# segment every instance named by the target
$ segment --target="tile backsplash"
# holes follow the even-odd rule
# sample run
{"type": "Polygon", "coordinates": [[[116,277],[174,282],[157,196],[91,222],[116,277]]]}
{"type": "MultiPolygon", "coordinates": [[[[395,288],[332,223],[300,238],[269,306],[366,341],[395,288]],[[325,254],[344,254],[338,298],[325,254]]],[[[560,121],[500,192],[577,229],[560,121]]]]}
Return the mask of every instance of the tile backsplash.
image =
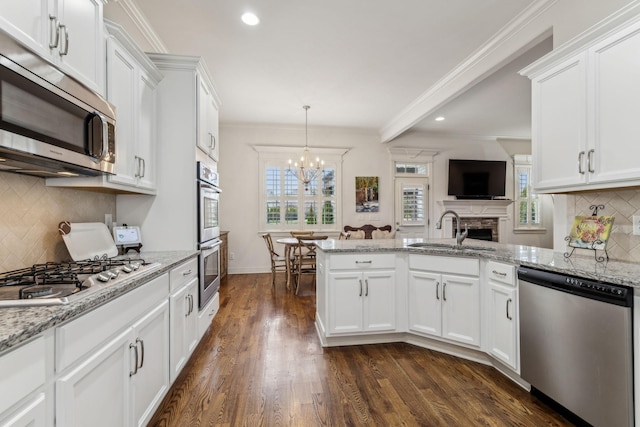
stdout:
{"type": "Polygon", "coordinates": [[[72,189],[45,186],[45,179],[4,172],[0,172],[0,272],[7,271],[30,266],[35,263],[65,260],[69,259],[69,254],[57,230],[59,222],[66,220],[73,222],[104,222],[105,213],[110,213],[115,221],[116,197],[112,194],[72,189]]]}
{"type": "Polygon", "coordinates": [[[633,236],[632,219],[633,215],[640,215],[640,190],[634,189],[610,190],[604,191],[576,193],[568,196],[567,203],[567,223],[572,224],[575,215],[584,215],[588,216],[592,214],[591,205],[605,205],[604,209],[599,211],[598,215],[614,216],[614,222],[612,230],[607,246],[607,251],[610,259],[634,262],[640,262],[640,236],[633,236]]]}

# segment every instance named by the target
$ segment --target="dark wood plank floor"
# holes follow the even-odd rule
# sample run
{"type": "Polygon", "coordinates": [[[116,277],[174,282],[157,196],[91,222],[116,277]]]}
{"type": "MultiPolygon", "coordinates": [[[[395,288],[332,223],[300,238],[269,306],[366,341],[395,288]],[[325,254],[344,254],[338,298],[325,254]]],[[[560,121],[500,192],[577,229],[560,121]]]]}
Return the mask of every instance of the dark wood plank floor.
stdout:
{"type": "Polygon", "coordinates": [[[282,283],[272,292],[269,274],[228,275],[220,290],[221,307],[212,325],[151,421],[150,426],[472,426],[571,426],[568,421],[492,368],[407,344],[392,344],[330,348],[321,347],[314,328],[315,297],[309,286],[298,297],[284,290],[282,283]]]}

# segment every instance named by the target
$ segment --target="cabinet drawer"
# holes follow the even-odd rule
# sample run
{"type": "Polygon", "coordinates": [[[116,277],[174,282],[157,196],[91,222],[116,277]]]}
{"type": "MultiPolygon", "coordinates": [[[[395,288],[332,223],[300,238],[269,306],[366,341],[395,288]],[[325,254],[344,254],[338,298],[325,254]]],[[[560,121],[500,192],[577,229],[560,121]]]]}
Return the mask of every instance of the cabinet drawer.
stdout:
{"type": "Polygon", "coordinates": [[[395,268],[395,254],[357,253],[359,254],[339,255],[333,255],[330,259],[330,270],[347,269],[355,269],[359,270],[368,269],[395,268]]]}
{"type": "Polygon", "coordinates": [[[194,258],[178,266],[171,270],[169,274],[170,278],[170,293],[184,286],[188,283],[194,278],[198,276],[198,258],[194,258]]]}
{"type": "Polygon", "coordinates": [[[446,273],[459,274],[475,276],[479,276],[479,260],[471,258],[463,258],[439,256],[410,254],[409,259],[409,268],[412,270],[422,270],[446,273]]]}
{"type": "Polygon", "coordinates": [[[124,329],[150,310],[160,301],[168,297],[168,275],[164,274],[133,290],[62,326],[56,328],[56,370],[60,372],[84,355],[95,349],[110,337],[124,329]]]}
{"type": "Polygon", "coordinates": [[[45,358],[46,350],[44,337],[41,336],[0,357],[0,413],[2,413],[45,383],[45,358]]]}
{"type": "Polygon", "coordinates": [[[512,286],[515,286],[515,269],[513,265],[505,264],[492,261],[488,261],[486,265],[487,279],[498,282],[512,286]]]}

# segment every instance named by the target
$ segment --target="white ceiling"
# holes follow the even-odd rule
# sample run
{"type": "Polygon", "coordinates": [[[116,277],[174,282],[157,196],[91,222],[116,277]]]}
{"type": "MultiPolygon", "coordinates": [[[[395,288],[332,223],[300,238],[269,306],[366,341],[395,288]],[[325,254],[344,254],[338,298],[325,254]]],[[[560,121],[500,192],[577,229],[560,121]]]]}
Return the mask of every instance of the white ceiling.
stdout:
{"type": "MultiPolygon", "coordinates": [[[[134,0],[169,53],[204,56],[222,101],[220,120],[224,123],[304,124],[304,111],[301,105],[310,104],[309,125],[379,129],[482,45],[535,0],[241,0],[134,0]],[[262,21],[257,27],[248,27],[239,20],[244,11],[254,11],[262,21]]],[[[515,73],[531,61],[528,57],[523,61],[515,61],[443,107],[440,113],[448,119],[435,125],[431,116],[416,127],[430,132],[526,138],[530,136],[530,100],[528,80],[515,73]]]]}

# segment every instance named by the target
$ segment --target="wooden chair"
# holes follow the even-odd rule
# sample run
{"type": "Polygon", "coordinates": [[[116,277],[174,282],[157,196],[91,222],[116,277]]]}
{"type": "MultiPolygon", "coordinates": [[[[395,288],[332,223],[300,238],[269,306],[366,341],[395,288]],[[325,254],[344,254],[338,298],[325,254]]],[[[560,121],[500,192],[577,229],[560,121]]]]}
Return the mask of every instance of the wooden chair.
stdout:
{"type": "Polygon", "coordinates": [[[277,254],[274,250],[273,242],[270,234],[267,233],[262,236],[268,249],[271,263],[272,281],[272,287],[275,291],[275,280],[277,272],[282,272],[287,273],[287,262],[286,258],[277,254]]]}
{"type": "Polygon", "coordinates": [[[339,235],[339,240],[348,240],[350,238],[350,234],[347,232],[341,231],[339,235]]]}
{"type": "Polygon", "coordinates": [[[297,236],[298,244],[295,249],[295,253],[293,259],[293,269],[296,285],[295,293],[298,294],[300,287],[301,280],[303,275],[312,275],[315,283],[316,267],[316,250],[317,248],[314,242],[318,240],[325,240],[329,237],[325,235],[326,236],[297,236]]]}
{"type": "Polygon", "coordinates": [[[290,233],[292,237],[307,236],[312,236],[314,233],[314,231],[291,231],[290,233]]]}

